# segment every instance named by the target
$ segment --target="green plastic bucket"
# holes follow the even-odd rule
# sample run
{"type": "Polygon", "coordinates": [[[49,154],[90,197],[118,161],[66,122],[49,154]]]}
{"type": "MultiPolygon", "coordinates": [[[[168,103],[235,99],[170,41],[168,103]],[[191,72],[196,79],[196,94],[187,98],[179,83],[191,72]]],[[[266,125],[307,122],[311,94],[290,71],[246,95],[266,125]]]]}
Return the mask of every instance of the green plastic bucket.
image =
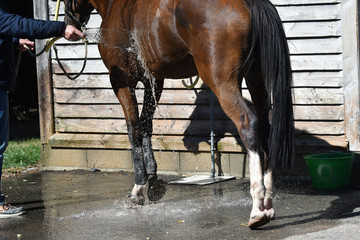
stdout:
{"type": "Polygon", "coordinates": [[[350,179],[353,161],[354,155],[349,153],[321,153],[323,154],[304,155],[309,171],[312,182],[314,188],[321,189],[330,189],[339,188],[348,184],[350,179]]]}

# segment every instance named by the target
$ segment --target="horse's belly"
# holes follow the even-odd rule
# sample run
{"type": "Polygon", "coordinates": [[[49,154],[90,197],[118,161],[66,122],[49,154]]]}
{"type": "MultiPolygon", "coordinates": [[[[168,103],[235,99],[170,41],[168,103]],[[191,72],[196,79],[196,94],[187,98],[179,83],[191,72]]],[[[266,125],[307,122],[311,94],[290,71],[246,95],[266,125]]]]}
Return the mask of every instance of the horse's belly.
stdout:
{"type": "Polygon", "coordinates": [[[150,62],[148,65],[149,69],[152,74],[153,74],[155,78],[159,79],[166,78],[171,78],[175,79],[180,78],[185,78],[193,76],[198,74],[197,70],[192,57],[191,55],[187,55],[184,59],[178,60],[177,61],[165,62],[159,63],[159,62],[151,64],[150,62]]]}

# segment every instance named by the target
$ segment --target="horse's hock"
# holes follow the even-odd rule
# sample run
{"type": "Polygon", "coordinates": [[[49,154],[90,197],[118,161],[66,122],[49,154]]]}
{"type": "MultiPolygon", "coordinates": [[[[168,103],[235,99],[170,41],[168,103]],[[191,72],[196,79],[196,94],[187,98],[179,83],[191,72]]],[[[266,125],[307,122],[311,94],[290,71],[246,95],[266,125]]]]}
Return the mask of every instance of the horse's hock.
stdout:
{"type": "MultiPolygon", "coordinates": [[[[301,155],[332,150],[344,150],[359,151],[359,137],[355,135],[360,130],[353,120],[360,110],[359,106],[353,103],[358,102],[358,77],[352,74],[352,69],[358,69],[356,63],[358,56],[352,57],[357,47],[356,13],[350,9],[357,9],[355,1],[311,0],[307,2],[296,0],[285,1],[273,0],[282,19],[289,45],[293,72],[293,92],[296,135],[296,174],[307,174],[306,165],[301,155]]],[[[41,135],[44,148],[42,164],[50,169],[89,169],[94,166],[102,170],[120,170],[133,171],[133,164],[124,116],[110,84],[107,70],[101,60],[96,43],[90,41],[89,45],[87,66],[81,76],[75,81],[68,80],[54,60],[54,54],[43,56],[37,59],[39,82],[41,125],[41,135]]],[[[200,80],[193,90],[184,88],[181,81],[165,80],[164,90],[155,114],[153,125],[154,131],[152,142],[160,173],[180,174],[211,173],[210,143],[210,91],[200,80]]],[[[215,100],[215,126],[217,157],[217,168],[221,167],[223,173],[241,177],[248,177],[247,156],[237,136],[237,132],[233,124],[222,111],[215,100]]],[[[58,46],[61,60],[70,72],[77,73],[82,67],[83,47],[79,44],[71,44],[63,39],[58,46]]],[[[42,0],[35,3],[35,17],[52,19],[56,3],[54,1],[42,0]],[[48,10],[42,6],[50,6],[48,10]]],[[[102,19],[94,11],[87,28],[98,28],[102,19]]],[[[140,103],[143,98],[142,85],[136,93],[140,103]]],[[[246,99],[250,99],[245,83],[243,93],[246,99]]],[[[60,11],[61,18],[64,12],[62,5],[60,11]]]]}

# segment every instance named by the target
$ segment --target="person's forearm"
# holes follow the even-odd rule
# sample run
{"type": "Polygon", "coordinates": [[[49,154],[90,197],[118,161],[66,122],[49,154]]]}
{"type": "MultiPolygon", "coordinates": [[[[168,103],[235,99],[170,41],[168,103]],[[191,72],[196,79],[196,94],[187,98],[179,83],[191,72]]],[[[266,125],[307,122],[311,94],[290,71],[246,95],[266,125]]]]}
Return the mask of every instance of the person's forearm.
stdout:
{"type": "Polygon", "coordinates": [[[11,14],[4,12],[1,8],[0,13],[0,35],[11,37],[23,38],[36,39],[42,39],[52,37],[62,36],[65,28],[66,27],[64,22],[47,21],[25,18],[15,14],[11,14]]]}

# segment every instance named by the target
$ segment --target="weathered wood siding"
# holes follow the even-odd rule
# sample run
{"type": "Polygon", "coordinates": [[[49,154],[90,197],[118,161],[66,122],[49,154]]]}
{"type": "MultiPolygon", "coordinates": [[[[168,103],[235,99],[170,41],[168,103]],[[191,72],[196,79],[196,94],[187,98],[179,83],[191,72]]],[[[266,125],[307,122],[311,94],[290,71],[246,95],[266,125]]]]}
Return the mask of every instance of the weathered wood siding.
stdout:
{"type": "MultiPolygon", "coordinates": [[[[306,151],[306,146],[346,146],[344,127],[344,106],[341,16],[341,5],[340,0],[273,0],[282,18],[287,36],[290,50],[293,73],[293,88],[296,134],[296,139],[299,153],[306,151]]],[[[127,138],[126,125],[121,107],[111,88],[106,69],[101,60],[95,43],[91,42],[89,46],[88,61],[84,74],[75,81],[66,78],[51,53],[53,73],[52,77],[55,126],[55,133],[50,139],[51,145],[55,147],[100,148],[109,148],[126,149],[130,147],[127,138]]],[[[155,115],[153,144],[155,149],[181,151],[189,150],[209,151],[210,117],[210,96],[209,89],[200,81],[193,90],[186,89],[179,80],[166,80],[164,90],[155,115]]],[[[238,144],[234,125],[224,114],[216,101],[215,112],[215,131],[219,145],[219,150],[233,152],[242,150],[238,144]]],[[[57,44],[61,60],[69,72],[78,72],[83,64],[84,48],[81,43],[71,43],[61,39],[57,44]]],[[[94,12],[91,17],[87,28],[98,28],[101,20],[99,15],[94,12]]],[[[54,18],[55,2],[49,1],[50,20],[54,18]]],[[[140,103],[143,95],[140,85],[137,93],[140,103]]],[[[244,96],[249,99],[249,95],[244,84],[244,96]]],[[[59,12],[63,13],[63,6],[59,12]]]]}

